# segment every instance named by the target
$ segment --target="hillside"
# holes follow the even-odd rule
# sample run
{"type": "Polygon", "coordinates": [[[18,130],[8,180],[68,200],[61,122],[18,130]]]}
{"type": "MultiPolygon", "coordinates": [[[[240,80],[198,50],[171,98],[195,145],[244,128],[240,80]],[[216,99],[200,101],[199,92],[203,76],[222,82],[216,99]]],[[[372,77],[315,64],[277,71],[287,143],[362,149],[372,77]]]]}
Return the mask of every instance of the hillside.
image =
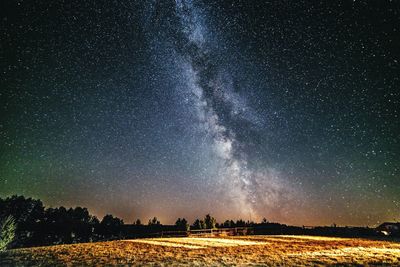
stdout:
{"type": "Polygon", "coordinates": [[[11,250],[0,255],[0,266],[25,265],[33,265],[49,266],[70,264],[75,265],[103,265],[107,264],[158,265],[168,266],[173,265],[254,265],[299,265],[312,266],[336,264],[345,265],[400,265],[400,243],[387,241],[377,241],[362,239],[338,238],[307,236],[244,236],[238,237],[208,238],[204,237],[198,238],[160,238],[127,240],[42,247],[18,249],[11,250]]]}

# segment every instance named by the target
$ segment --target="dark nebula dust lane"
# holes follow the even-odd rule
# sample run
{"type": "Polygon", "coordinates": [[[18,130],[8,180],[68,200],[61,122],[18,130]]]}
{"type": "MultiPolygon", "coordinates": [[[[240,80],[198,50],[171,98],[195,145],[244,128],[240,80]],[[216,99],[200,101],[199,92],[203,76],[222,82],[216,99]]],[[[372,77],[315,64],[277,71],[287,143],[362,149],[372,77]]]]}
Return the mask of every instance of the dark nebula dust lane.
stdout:
{"type": "Polygon", "coordinates": [[[163,223],[172,223],[177,217],[196,218],[210,212],[219,220],[244,218],[258,221],[265,217],[269,220],[300,225],[332,224],[353,225],[374,225],[386,220],[399,220],[400,197],[399,89],[399,4],[394,2],[343,1],[332,3],[241,1],[148,0],[111,2],[107,1],[59,1],[32,3],[21,1],[7,1],[2,5],[0,66],[1,70],[0,173],[0,196],[22,194],[43,199],[46,205],[85,206],[99,216],[111,213],[130,221],[158,216],[163,223]]]}

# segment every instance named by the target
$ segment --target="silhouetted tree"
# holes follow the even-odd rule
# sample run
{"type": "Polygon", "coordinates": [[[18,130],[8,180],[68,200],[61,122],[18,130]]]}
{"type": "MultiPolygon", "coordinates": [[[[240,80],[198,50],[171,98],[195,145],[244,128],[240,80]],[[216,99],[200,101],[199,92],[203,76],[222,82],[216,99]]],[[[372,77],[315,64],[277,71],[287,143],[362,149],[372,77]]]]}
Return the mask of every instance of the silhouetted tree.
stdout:
{"type": "Polygon", "coordinates": [[[202,229],[206,229],[206,225],[204,221],[202,220],[196,219],[194,223],[193,224],[193,229],[198,229],[196,230],[202,229]]]}
{"type": "Polygon", "coordinates": [[[190,230],[190,226],[185,218],[179,219],[181,218],[178,218],[175,224],[180,230],[188,231],[190,230]]]}
{"type": "Polygon", "coordinates": [[[58,208],[50,208],[46,210],[45,215],[45,233],[46,231],[45,237],[46,243],[53,244],[72,243],[74,237],[73,228],[77,227],[73,224],[73,219],[71,218],[72,212],[67,210],[65,207],[60,207],[58,208]]]}
{"type": "Polygon", "coordinates": [[[139,219],[137,219],[135,223],[135,225],[142,225],[141,220],[139,219]]]}
{"type": "Polygon", "coordinates": [[[109,214],[108,214],[104,216],[100,224],[106,226],[114,227],[118,227],[124,224],[123,220],[113,216],[109,214]]]}
{"type": "Polygon", "coordinates": [[[229,228],[233,226],[232,225],[231,222],[233,221],[227,220],[223,223],[223,227],[229,228]]]}
{"type": "Polygon", "coordinates": [[[266,218],[264,217],[261,222],[261,224],[268,224],[268,222],[266,218]]]}
{"type": "Polygon", "coordinates": [[[41,221],[43,218],[44,208],[43,203],[39,200],[35,200],[31,198],[26,198],[22,196],[12,195],[14,196],[9,197],[4,200],[0,201],[0,218],[10,215],[12,215],[18,225],[22,227],[28,224],[41,221]]]}
{"type": "MultiPolygon", "coordinates": [[[[67,217],[68,215],[71,231],[71,238],[73,243],[80,242],[86,242],[91,241],[91,237],[94,230],[95,226],[98,222],[97,217],[91,216],[86,208],[77,207],[74,209],[70,208],[67,212],[67,217]]],[[[113,219],[119,220],[117,217],[113,219]]]]}
{"type": "Polygon", "coordinates": [[[205,227],[207,229],[214,229],[216,226],[216,219],[213,217],[209,215],[211,214],[207,214],[204,219],[205,227]]]}
{"type": "Polygon", "coordinates": [[[151,226],[157,225],[161,225],[160,221],[156,218],[158,217],[153,217],[153,219],[149,219],[148,225],[151,226]]]}
{"type": "Polygon", "coordinates": [[[192,227],[192,228],[198,230],[198,229],[202,229],[201,226],[200,220],[198,219],[197,219],[193,222],[192,227]]]}
{"type": "Polygon", "coordinates": [[[247,226],[253,226],[255,223],[253,221],[247,220],[247,223],[246,221],[245,226],[249,227],[247,226]]]}
{"type": "Polygon", "coordinates": [[[245,227],[246,226],[246,222],[244,220],[240,219],[241,220],[237,220],[235,225],[237,226],[235,227],[245,227]]]}
{"type": "Polygon", "coordinates": [[[106,238],[114,238],[118,237],[121,233],[121,227],[124,223],[123,220],[113,216],[109,214],[108,214],[106,215],[105,215],[100,223],[99,227],[100,229],[100,233],[106,238]]]}

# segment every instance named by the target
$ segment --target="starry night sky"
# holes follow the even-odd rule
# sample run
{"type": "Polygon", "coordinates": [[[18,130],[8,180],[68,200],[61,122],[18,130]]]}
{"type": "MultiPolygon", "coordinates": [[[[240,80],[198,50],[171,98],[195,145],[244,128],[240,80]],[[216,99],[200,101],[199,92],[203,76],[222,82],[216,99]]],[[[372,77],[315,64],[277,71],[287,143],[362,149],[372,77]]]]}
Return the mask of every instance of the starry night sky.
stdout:
{"type": "Polygon", "coordinates": [[[217,1],[171,0],[125,1],[40,1],[6,0],[0,3],[0,160],[0,197],[18,194],[42,199],[47,206],[84,206],[99,217],[109,213],[121,217],[128,223],[139,217],[144,221],[155,215],[164,223],[173,223],[178,216],[191,220],[210,212],[219,220],[244,218],[258,221],[265,216],[268,220],[299,225],[375,225],[383,221],[400,220],[400,1],[258,1],[236,0],[217,1]]]}

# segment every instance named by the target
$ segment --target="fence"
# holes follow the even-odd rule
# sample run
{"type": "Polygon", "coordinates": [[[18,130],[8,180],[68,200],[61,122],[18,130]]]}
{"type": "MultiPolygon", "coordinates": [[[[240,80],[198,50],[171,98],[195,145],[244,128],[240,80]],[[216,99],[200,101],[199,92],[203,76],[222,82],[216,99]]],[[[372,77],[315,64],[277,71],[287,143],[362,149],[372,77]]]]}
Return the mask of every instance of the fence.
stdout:
{"type": "Polygon", "coordinates": [[[227,228],[205,229],[194,230],[184,231],[162,231],[158,233],[153,234],[159,237],[174,237],[195,236],[229,236],[246,235],[253,234],[254,232],[253,228],[249,227],[237,227],[233,228],[227,228]]]}

